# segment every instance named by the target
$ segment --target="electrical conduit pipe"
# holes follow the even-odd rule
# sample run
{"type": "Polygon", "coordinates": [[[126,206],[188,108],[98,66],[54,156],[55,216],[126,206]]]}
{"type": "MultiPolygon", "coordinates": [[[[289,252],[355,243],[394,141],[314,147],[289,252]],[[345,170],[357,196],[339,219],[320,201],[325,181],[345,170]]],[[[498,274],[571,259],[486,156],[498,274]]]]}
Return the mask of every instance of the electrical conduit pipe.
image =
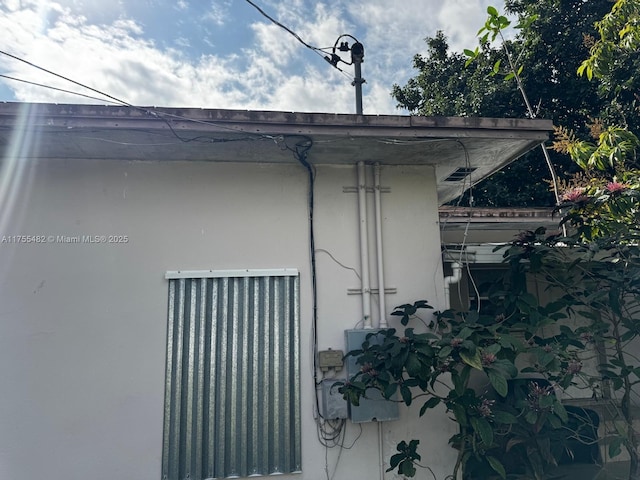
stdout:
{"type": "Polygon", "coordinates": [[[384,264],[382,237],[381,195],[380,172],[380,163],[374,164],[374,187],[376,240],[376,249],[377,269],[379,296],[379,328],[388,328],[386,316],[385,289],[384,264]]]}
{"type": "Polygon", "coordinates": [[[371,303],[368,241],[368,227],[366,197],[366,175],[364,162],[360,161],[357,165],[358,194],[360,238],[361,276],[363,328],[372,328],[371,315],[371,303]]]}
{"type": "Polygon", "coordinates": [[[445,308],[446,309],[450,309],[450,289],[451,285],[457,284],[461,280],[462,274],[462,267],[460,263],[456,262],[451,264],[452,271],[452,275],[444,277],[445,308]]]}

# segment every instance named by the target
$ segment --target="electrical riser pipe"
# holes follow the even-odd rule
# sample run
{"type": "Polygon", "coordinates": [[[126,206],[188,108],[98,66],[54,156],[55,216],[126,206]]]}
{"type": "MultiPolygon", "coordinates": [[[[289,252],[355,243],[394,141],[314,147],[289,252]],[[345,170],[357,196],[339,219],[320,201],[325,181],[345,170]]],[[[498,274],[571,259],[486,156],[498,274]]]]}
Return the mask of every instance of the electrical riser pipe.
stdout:
{"type": "Polygon", "coordinates": [[[384,261],[382,237],[382,224],[381,201],[381,185],[380,178],[381,178],[380,163],[374,164],[374,190],[376,230],[376,250],[377,268],[379,299],[379,328],[388,328],[386,316],[385,287],[384,266],[384,261]]]}
{"type": "Polygon", "coordinates": [[[371,315],[371,300],[370,283],[369,262],[368,239],[367,204],[366,203],[366,178],[365,165],[362,161],[357,163],[358,196],[359,214],[360,247],[361,273],[362,277],[361,281],[362,295],[362,308],[363,324],[364,328],[372,328],[371,315]]]}

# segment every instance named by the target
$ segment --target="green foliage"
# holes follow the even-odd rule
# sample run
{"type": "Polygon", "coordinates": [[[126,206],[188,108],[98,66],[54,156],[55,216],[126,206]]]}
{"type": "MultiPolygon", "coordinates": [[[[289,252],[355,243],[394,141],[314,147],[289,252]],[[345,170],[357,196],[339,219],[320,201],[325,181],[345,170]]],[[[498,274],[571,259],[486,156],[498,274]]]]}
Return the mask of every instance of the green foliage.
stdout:
{"type": "Polygon", "coordinates": [[[520,117],[524,114],[522,109],[516,102],[514,110],[513,93],[509,86],[488,77],[488,74],[499,57],[498,52],[480,52],[476,63],[465,69],[466,57],[458,53],[451,53],[445,35],[438,31],[435,36],[426,39],[428,51],[426,55],[415,55],[412,66],[420,73],[415,77],[410,79],[405,86],[393,85],[392,96],[398,101],[398,106],[419,114],[429,116],[507,116],[520,117]]]}
{"type": "MultiPolygon", "coordinates": [[[[610,456],[618,455],[624,447],[633,457],[639,444],[633,429],[631,389],[640,383],[640,366],[626,346],[640,335],[640,251],[636,223],[606,226],[607,209],[622,193],[618,192],[592,207],[604,213],[598,219],[600,231],[609,235],[594,234],[587,240],[584,232],[577,230],[569,237],[547,236],[543,228],[533,232],[523,232],[503,254],[510,271],[491,288],[490,302],[498,307],[495,315],[452,311],[436,312],[426,331],[418,332],[409,325],[412,319],[430,306],[425,300],[399,306],[394,313],[406,327],[401,333],[393,328],[370,333],[360,350],[350,352],[362,369],[340,389],[347,400],[355,404],[371,387],[380,390],[385,398],[409,405],[420,400],[420,417],[435,409],[445,409],[461,430],[450,439],[450,444],[460,451],[458,468],[464,468],[466,478],[545,478],[563,452],[570,449],[570,442],[582,439],[579,427],[570,427],[574,413],[568,412],[555,394],[554,387],[562,389],[578,385],[604,384],[614,400],[611,407],[620,411],[615,432],[607,438],[610,456]],[[526,291],[526,276],[531,276],[554,291],[553,300],[545,304],[526,291]],[[595,348],[603,359],[598,371],[584,372],[581,358],[595,348]],[[565,323],[569,318],[581,321],[565,323]]],[[[403,442],[389,464],[402,475],[414,476],[418,465],[417,443],[403,442]]],[[[585,210],[586,203],[571,207],[572,216],[584,215],[583,225],[591,224],[585,212],[595,217],[596,211],[585,210]]]]}
{"type": "MultiPolygon", "coordinates": [[[[612,4],[603,1],[557,0],[541,2],[536,0],[507,0],[507,16],[491,11],[480,35],[481,42],[487,33],[486,42],[461,54],[449,51],[446,37],[440,32],[433,38],[426,38],[428,48],[426,54],[415,56],[414,64],[417,74],[402,87],[395,85],[391,93],[400,106],[420,115],[448,115],[522,118],[529,116],[516,85],[514,71],[518,73],[536,116],[553,120],[555,125],[562,125],[582,136],[588,135],[589,118],[602,118],[607,124],[620,124],[623,114],[628,126],[640,125],[638,101],[631,92],[640,92],[640,86],[634,81],[618,98],[616,106],[612,106],[612,88],[606,92],[585,78],[578,77],[575,72],[589,54],[590,44],[588,40],[599,35],[593,24],[609,12],[612,4]],[[505,26],[508,19],[515,17],[515,36],[500,45],[488,44],[496,33],[486,27],[505,26]],[[503,44],[512,53],[515,70],[511,68],[503,52],[503,44]]],[[[535,150],[473,188],[475,206],[523,207],[555,205],[556,201],[544,179],[551,178],[542,151],[535,150]],[[522,182],[522,178],[536,178],[538,182],[522,182]]],[[[580,170],[569,158],[559,153],[548,152],[560,178],[565,178],[580,170]]],[[[640,69],[631,57],[621,64],[614,74],[617,82],[624,77],[637,79],[640,69]]],[[[469,201],[467,194],[463,202],[469,201]]]]}
{"type": "MultiPolygon", "coordinates": [[[[433,409],[444,408],[461,427],[461,431],[450,439],[450,443],[461,451],[460,462],[475,472],[484,472],[486,478],[497,475],[505,479],[508,472],[520,471],[541,477],[548,467],[555,464],[561,450],[557,447],[567,435],[562,427],[569,418],[551,388],[541,387],[534,381],[517,384],[516,378],[521,374],[516,366],[517,359],[529,355],[539,356],[544,367],[543,371],[552,373],[557,377],[567,377],[567,366],[574,359],[567,343],[560,340],[545,340],[539,336],[541,327],[564,315],[560,311],[563,303],[543,307],[524,289],[523,270],[515,262],[513,270],[494,292],[501,299],[498,316],[481,315],[476,312],[435,312],[435,318],[428,331],[417,333],[413,327],[406,327],[401,334],[394,328],[373,332],[368,335],[361,349],[347,353],[355,358],[361,370],[339,389],[345,398],[355,405],[370,387],[381,391],[385,398],[403,402],[408,406],[417,400],[421,400],[420,417],[433,409]],[[505,284],[512,288],[505,295],[505,284]]],[[[414,465],[419,460],[415,443],[398,445],[398,451],[390,461],[391,468],[406,476],[415,475],[414,465]]],[[[393,313],[406,325],[422,310],[432,308],[425,300],[398,306],[393,313]]]]}
{"type": "MultiPolygon", "coordinates": [[[[582,363],[570,362],[566,364],[564,373],[547,375],[565,389],[576,374],[589,382],[604,382],[612,399],[612,409],[618,412],[615,433],[608,438],[610,456],[618,455],[624,447],[631,456],[631,471],[635,476],[638,471],[638,448],[640,444],[633,430],[634,413],[631,390],[640,382],[640,371],[637,366],[637,359],[627,346],[640,335],[640,249],[638,245],[637,200],[640,186],[636,183],[627,193],[635,198],[632,202],[619,203],[623,193],[608,194],[573,205],[567,218],[576,222],[580,218],[580,227],[570,236],[565,238],[536,236],[530,236],[514,245],[505,253],[506,260],[513,264],[526,264],[532,274],[561,294],[554,307],[582,320],[577,328],[561,327],[553,341],[579,351],[596,350],[602,360],[596,372],[582,372],[582,363]],[[620,218],[611,214],[615,204],[619,210],[620,218]]],[[[546,363],[544,356],[538,356],[538,363],[546,363]]]]}
{"type": "MultiPolygon", "coordinates": [[[[637,242],[640,237],[640,173],[636,171],[627,171],[610,179],[604,178],[593,178],[584,186],[574,187],[563,195],[564,202],[558,208],[566,210],[562,222],[570,226],[581,240],[590,242],[596,239],[604,239],[604,242],[619,243],[637,242]]],[[[601,248],[596,244],[591,244],[590,248],[594,251],[601,248]]]]}
{"type": "MultiPolygon", "coordinates": [[[[640,368],[627,346],[640,336],[640,172],[637,152],[640,142],[636,134],[640,128],[640,55],[640,3],[636,0],[617,0],[608,14],[610,3],[579,0],[506,0],[507,10],[519,17],[518,34],[513,42],[502,39],[501,51],[491,46],[511,21],[489,6],[487,23],[479,30],[480,46],[463,54],[450,53],[443,33],[428,39],[428,56],[416,56],[413,63],[420,73],[404,87],[394,86],[393,95],[404,108],[426,115],[450,115],[523,116],[523,107],[509,81],[514,79],[527,104],[525,90],[538,106],[537,113],[560,123],[557,153],[567,152],[583,173],[568,180],[558,208],[569,236],[546,236],[544,229],[522,233],[503,254],[510,273],[491,289],[491,303],[499,308],[491,317],[474,312],[438,312],[426,332],[417,332],[407,324],[423,309],[431,308],[426,301],[402,305],[393,313],[406,328],[399,335],[394,328],[371,334],[360,351],[352,352],[362,370],[340,388],[345,398],[356,405],[370,387],[379,389],[385,397],[410,405],[420,398],[420,416],[433,409],[445,409],[461,429],[449,442],[461,452],[453,476],[462,465],[468,478],[506,478],[514,473],[542,480],[572,439],[582,440],[581,432],[568,427],[571,416],[549,386],[565,389],[579,382],[589,388],[600,384],[611,398],[615,430],[606,438],[612,458],[625,449],[631,457],[629,478],[640,478],[640,440],[634,430],[633,389],[640,384],[640,368]],[[551,290],[555,299],[544,305],[526,291],[526,276],[532,276],[551,290]],[[601,361],[597,372],[584,372],[581,359],[586,352],[596,352],[601,361]],[[521,380],[525,374],[536,375],[545,380],[521,380]],[[589,132],[595,141],[579,141],[589,132]]],[[[401,474],[413,477],[419,457],[415,441],[400,444],[390,466],[401,474]]]]}
{"type": "Polygon", "coordinates": [[[586,75],[589,80],[597,77],[600,81],[600,91],[605,95],[612,95],[625,98],[618,104],[626,106],[626,111],[638,105],[637,91],[640,84],[637,73],[640,62],[638,55],[640,48],[640,5],[637,0],[617,0],[610,11],[600,21],[596,22],[598,37],[592,44],[589,57],[578,68],[578,75],[586,75]],[[635,75],[628,75],[630,68],[635,68],[635,75]]]}
{"type": "Polygon", "coordinates": [[[415,476],[416,470],[414,464],[415,463],[421,460],[421,456],[417,452],[418,440],[411,440],[408,445],[405,441],[400,442],[397,446],[398,453],[394,455],[390,458],[390,468],[386,470],[388,472],[397,469],[400,474],[410,477],[415,476]]]}
{"type": "Polygon", "coordinates": [[[576,141],[568,145],[568,152],[577,164],[584,170],[595,170],[615,172],[617,167],[626,163],[629,158],[634,158],[636,150],[640,143],[637,137],[631,132],[624,128],[613,126],[605,129],[598,137],[597,144],[585,141],[576,141]]]}

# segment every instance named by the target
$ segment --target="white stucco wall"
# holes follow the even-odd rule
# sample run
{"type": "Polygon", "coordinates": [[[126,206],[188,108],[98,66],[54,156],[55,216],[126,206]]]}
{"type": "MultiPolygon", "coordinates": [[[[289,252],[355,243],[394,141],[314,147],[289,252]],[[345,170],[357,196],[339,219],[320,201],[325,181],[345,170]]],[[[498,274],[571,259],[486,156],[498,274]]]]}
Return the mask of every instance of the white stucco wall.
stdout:
{"type": "MultiPolygon", "coordinates": [[[[310,267],[308,239],[306,171],[299,165],[269,165],[59,160],[26,163],[15,203],[0,244],[0,478],[97,479],[130,478],[140,480],[160,479],[166,342],[167,270],[186,270],[293,267],[301,270],[301,330],[303,445],[303,474],[291,478],[314,480],[325,477],[325,451],[317,441],[313,413],[310,267]],[[6,238],[17,235],[71,236],[81,235],[127,235],[128,243],[25,243],[6,238]]],[[[397,294],[387,296],[387,307],[426,298],[436,306],[444,304],[434,175],[431,167],[383,167],[381,183],[392,191],[383,195],[384,246],[387,287],[397,287],[397,294]]],[[[318,166],[316,186],[316,248],[330,252],[338,261],[359,271],[357,194],[343,192],[343,187],[356,187],[355,167],[318,166]]],[[[360,297],[346,292],[359,286],[357,275],[318,251],[319,349],[344,349],[344,329],[356,327],[361,317],[360,297]]],[[[400,439],[421,438],[423,461],[440,477],[449,472],[456,456],[446,443],[456,426],[442,414],[431,414],[420,421],[402,409],[402,420],[384,424],[384,456],[388,459],[400,439]]],[[[377,425],[367,423],[354,447],[341,454],[334,479],[379,478],[377,425]]],[[[334,448],[326,456],[332,474],[340,449],[334,448]]],[[[345,443],[350,446],[360,428],[349,424],[345,443]]],[[[373,262],[372,286],[377,287],[373,262]]],[[[374,301],[374,324],[378,320],[374,301]]]]}

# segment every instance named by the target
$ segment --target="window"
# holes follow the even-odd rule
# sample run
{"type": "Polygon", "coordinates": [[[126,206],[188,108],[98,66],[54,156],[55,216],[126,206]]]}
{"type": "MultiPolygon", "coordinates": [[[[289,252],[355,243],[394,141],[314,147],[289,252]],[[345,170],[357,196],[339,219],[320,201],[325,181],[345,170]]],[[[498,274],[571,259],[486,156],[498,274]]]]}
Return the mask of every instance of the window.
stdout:
{"type": "Polygon", "coordinates": [[[469,301],[469,309],[476,311],[483,315],[496,315],[499,310],[499,306],[491,302],[491,292],[497,282],[509,271],[504,265],[489,265],[475,264],[466,271],[464,277],[468,283],[469,301]]]}
{"type": "MultiPolygon", "coordinates": [[[[505,265],[470,263],[462,267],[461,278],[459,282],[455,283],[450,286],[450,304],[453,309],[458,311],[477,310],[479,305],[479,313],[486,315],[495,315],[497,306],[492,303],[490,299],[490,293],[496,281],[502,278],[508,270],[505,265]]],[[[449,271],[445,269],[445,275],[449,271]]]]}
{"type": "Polygon", "coordinates": [[[299,362],[299,281],[297,269],[261,270],[190,272],[168,272],[169,288],[166,381],[162,468],[162,478],[168,480],[217,478],[297,472],[301,470],[299,362]]]}

